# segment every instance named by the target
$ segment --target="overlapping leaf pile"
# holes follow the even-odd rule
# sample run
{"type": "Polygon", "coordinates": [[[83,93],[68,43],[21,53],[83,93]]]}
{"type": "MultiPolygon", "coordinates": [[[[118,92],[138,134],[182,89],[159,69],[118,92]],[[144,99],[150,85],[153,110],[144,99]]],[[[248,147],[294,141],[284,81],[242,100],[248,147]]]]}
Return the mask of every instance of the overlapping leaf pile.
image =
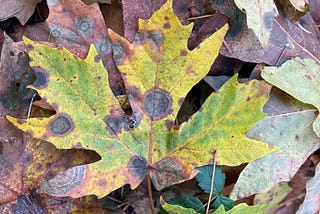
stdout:
{"type": "Polygon", "coordinates": [[[79,182],[61,195],[69,195],[75,197],[91,194],[101,197],[127,183],[133,188],[139,185],[148,173],[151,177],[155,186],[159,189],[190,178],[195,174],[194,167],[211,162],[211,149],[217,150],[219,164],[236,165],[254,160],[276,150],[267,144],[247,138],[245,134],[251,127],[265,116],[261,109],[266,101],[270,87],[264,81],[252,81],[246,85],[237,83],[236,76],[230,79],[217,94],[212,94],[207,100],[200,111],[195,114],[185,123],[179,126],[175,126],[175,120],[180,107],[186,95],[193,85],[202,79],[206,74],[217,55],[227,29],[226,25],[207,39],[193,51],[188,50],[186,44],[192,26],[182,26],[173,12],[170,0],[147,21],[139,20],[139,30],[132,44],[109,30],[115,60],[124,80],[132,110],[131,116],[124,112],[108,86],[108,76],[96,50],[92,46],[85,60],[74,57],[68,50],[53,48],[25,39],[32,60],[31,64],[36,71],[37,79],[32,87],[55,109],[56,114],[49,118],[35,118],[23,120],[7,116],[11,122],[21,129],[31,133],[33,137],[49,141],[59,148],[81,148],[95,150],[100,154],[101,160],[87,166],[79,182]]]}

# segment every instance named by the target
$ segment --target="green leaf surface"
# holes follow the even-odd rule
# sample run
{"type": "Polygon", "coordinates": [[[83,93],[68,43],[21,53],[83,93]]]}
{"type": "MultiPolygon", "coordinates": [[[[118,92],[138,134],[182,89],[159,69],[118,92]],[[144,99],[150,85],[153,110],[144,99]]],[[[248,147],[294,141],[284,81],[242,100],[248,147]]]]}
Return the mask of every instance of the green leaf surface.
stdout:
{"type": "MultiPolygon", "coordinates": [[[[180,206],[184,208],[190,208],[194,210],[199,213],[204,213],[205,210],[204,207],[203,203],[196,197],[191,196],[187,196],[185,197],[181,197],[173,198],[168,201],[168,204],[172,205],[176,205],[180,206]]],[[[168,209],[167,211],[169,211],[168,209]]]]}
{"type": "MultiPolygon", "coordinates": [[[[198,186],[206,193],[210,193],[211,185],[212,173],[213,169],[213,165],[208,165],[206,166],[198,167],[199,172],[196,177],[195,177],[198,183],[198,186]]],[[[214,183],[214,187],[212,193],[215,195],[219,194],[222,191],[225,184],[225,181],[226,177],[224,173],[222,173],[222,167],[220,166],[216,166],[215,170],[214,183]]]]}
{"type": "Polygon", "coordinates": [[[218,209],[213,212],[213,214],[260,214],[264,212],[266,205],[260,205],[248,206],[247,204],[243,203],[237,205],[230,210],[226,212],[224,206],[220,206],[218,209]]]}
{"type": "Polygon", "coordinates": [[[318,163],[316,168],[316,172],[313,178],[311,178],[308,182],[307,180],[306,189],[306,193],[304,201],[300,206],[298,212],[297,210],[297,214],[314,213],[319,213],[320,211],[320,202],[319,204],[320,198],[320,190],[319,192],[320,186],[320,164],[318,163]]]}
{"type": "Polygon", "coordinates": [[[255,124],[266,116],[261,110],[266,101],[270,86],[263,81],[252,81],[246,84],[238,84],[236,75],[230,79],[217,94],[212,94],[204,104],[202,109],[178,128],[174,122],[179,108],[189,90],[206,75],[217,55],[227,29],[226,25],[208,38],[194,51],[187,50],[187,42],[192,26],[182,26],[172,9],[170,0],[148,20],[140,20],[139,29],[135,41],[131,44],[123,38],[110,31],[110,37],[113,43],[114,58],[125,82],[128,97],[133,111],[132,115],[125,114],[109,88],[107,72],[100,61],[97,51],[92,45],[86,59],[77,58],[64,48],[53,48],[25,39],[32,60],[31,65],[36,70],[37,80],[32,87],[55,109],[56,114],[49,118],[33,118],[25,120],[6,117],[17,127],[32,134],[34,138],[45,139],[59,148],[77,148],[90,149],[99,153],[101,160],[85,166],[85,175],[74,188],[59,194],[75,197],[91,194],[101,197],[126,184],[130,184],[135,189],[149,173],[155,187],[160,189],[191,178],[195,175],[194,167],[207,164],[212,160],[211,150],[216,148],[219,164],[236,165],[254,160],[276,150],[261,142],[246,138],[245,133],[255,124]]]}
{"type": "Polygon", "coordinates": [[[222,204],[224,207],[225,211],[231,210],[235,205],[235,202],[233,200],[226,196],[218,195],[216,199],[214,201],[211,206],[212,207],[215,209],[218,209],[222,204]]]}
{"type": "Polygon", "coordinates": [[[234,0],[235,3],[239,9],[246,13],[247,21],[248,28],[252,29],[261,43],[266,46],[268,43],[271,33],[273,23],[273,19],[278,15],[278,11],[276,5],[275,5],[273,0],[267,0],[261,1],[257,0],[248,2],[249,1],[241,0],[234,0]]]}
{"type": "Polygon", "coordinates": [[[305,161],[307,157],[319,147],[319,139],[313,131],[311,126],[316,114],[315,110],[308,110],[297,112],[277,115],[268,117],[259,123],[247,133],[247,136],[255,139],[262,140],[268,143],[281,148],[279,151],[268,155],[248,164],[244,170],[241,173],[230,196],[233,199],[239,199],[253,194],[267,191],[278,182],[285,181],[290,181],[299,168],[305,161]]]}
{"type": "MultiPolygon", "coordinates": [[[[319,88],[320,74],[320,67],[314,60],[310,59],[302,59],[298,57],[287,61],[279,67],[266,67],[263,69],[262,76],[268,82],[284,91],[302,102],[314,105],[319,111],[320,107],[320,92],[319,88]]],[[[318,116],[313,124],[313,129],[320,138],[320,119],[318,116]]]]}

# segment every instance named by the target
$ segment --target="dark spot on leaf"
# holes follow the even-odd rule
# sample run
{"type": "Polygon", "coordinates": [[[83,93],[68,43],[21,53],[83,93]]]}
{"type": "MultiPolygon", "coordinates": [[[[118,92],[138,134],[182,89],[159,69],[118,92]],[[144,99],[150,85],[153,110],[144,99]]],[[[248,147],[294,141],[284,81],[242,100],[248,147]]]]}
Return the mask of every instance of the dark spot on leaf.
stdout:
{"type": "Polygon", "coordinates": [[[68,81],[71,83],[74,81],[72,79],[68,81]]]}
{"type": "Polygon", "coordinates": [[[65,171],[59,173],[51,180],[50,180],[43,185],[42,188],[47,194],[64,194],[78,186],[79,186],[85,175],[86,167],[82,165],[83,166],[79,166],[73,167],[65,171]]]}
{"type": "Polygon", "coordinates": [[[105,122],[107,126],[106,127],[110,134],[115,135],[116,135],[121,132],[121,124],[124,122],[120,119],[122,118],[116,117],[107,117],[104,119],[104,123],[105,122]]]}
{"type": "Polygon", "coordinates": [[[34,81],[33,85],[38,88],[46,88],[48,83],[49,76],[48,72],[44,69],[40,67],[32,67],[32,68],[34,71],[36,76],[36,80],[34,81]]]}
{"type": "Polygon", "coordinates": [[[186,178],[184,174],[184,169],[182,165],[178,159],[166,159],[164,160],[159,162],[153,167],[157,169],[158,170],[153,170],[151,176],[152,180],[155,185],[156,189],[160,190],[164,187],[169,185],[179,180],[187,179],[186,178]]]}
{"type": "Polygon", "coordinates": [[[187,51],[185,50],[181,50],[180,52],[180,56],[186,56],[187,55],[187,51]]]}
{"type": "Polygon", "coordinates": [[[14,56],[15,55],[14,52],[10,51],[9,54],[10,56],[14,56]]]}
{"type": "Polygon", "coordinates": [[[153,41],[153,42],[156,46],[160,46],[163,42],[164,39],[162,34],[160,32],[154,31],[150,31],[152,32],[149,32],[147,37],[149,37],[147,38],[153,41]]]}
{"type": "Polygon", "coordinates": [[[167,16],[165,16],[165,20],[168,21],[169,19],[169,17],[167,16]]]}
{"type": "Polygon", "coordinates": [[[102,58],[98,55],[94,57],[94,60],[97,64],[101,59],[102,58]]]}
{"type": "Polygon", "coordinates": [[[56,38],[60,38],[62,36],[62,32],[60,31],[61,30],[55,29],[51,31],[51,35],[56,38]]]}
{"type": "Polygon", "coordinates": [[[234,138],[234,135],[232,135],[231,138],[234,138]]]}
{"type": "Polygon", "coordinates": [[[31,44],[27,44],[29,45],[26,45],[27,52],[29,52],[35,49],[34,48],[31,44]]]}
{"type": "Polygon", "coordinates": [[[148,168],[147,163],[147,162],[144,157],[138,156],[133,156],[130,160],[128,164],[128,167],[132,175],[142,180],[144,179],[147,173],[148,168]]]}
{"type": "Polygon", "coordinates": [[[283,134],[282,132],[279,133],[281,137],[283,134]]]}
{"type": "Polygon", "coordinates": [[[165,23],[163,26],[164,29],[168,29],[172,26],[168,23],[165,23]]]}
{"type": "Polygon", "coordinates": [[[114,59],[116,63],[120,63],[121,59],[125,56],[125,49],[121,43],[114,43],[116,44],[112,44],[112,47],[114,59]]]}
{"type": "Polygon", "coordinates": [[[273,21],[274,17],[274,14],[272,12],[268,12],[264,14],[263,17],[264,26],[269,30],[272,28],[273,21]]]}
{"type": "Polygon", "coordinates": [[[66,61],[66,58],[62,59],[65,61],[66,61]]]}
{"type": "Polygon", "coordinates": [[[248,102],[252,99],[248,96],[246,100],[248,102]]]}
{"type": "Polygon", "coordinates": [[[295,135],[295,140],[299,140],[299,135],[295,135]]]}
{"type": "Polygon", "coordinates": [[[104,35],[95,45],[97,48],[99,54],[105,54],[110,53],[112,48],[111,47],[111,43],[110,39],[106,36],[104,35]]]}
{"type": "Polygon", "coordinates": [[[70,118],[66,115],[59,115],[51,122],[50,126],[50,130],[53,134],[58,135],[64,135],[72,130],[74,126],[72,122],[71,118],[70,118]]]}
{"type": "Polygon", "coordinates": [[[306,74],[305,76],[308,80],[312,80],[312,77],[311,76],[306,74]]]}
{"type": "Polygon", "coordinates": [[[139,93],[138,91],[139,90],[133,87],[131,87],[127,89],[127,95],[129,100],[133,100],[137,98],[139,93]]]}
{"type": "Polygon", "coordinates": [[[147,92],[144,103],[144,107],[145,111],[149,117],[150,116],[153,119],[160,119],[166,116],[171,105],[171,98],[163,92],[161,91],[152,90],[148,92],[147,92]]]}
{"type": "Polygon", "coordinates": [[[136,33],[134,40],[134,42],[139,44],[140,43],[144,43],[146,41],[146,37],[144,33],[140,31],[136,33]]]}
{"type": "Polygon", "coordinates": [[[85,19],[81,18],[78,23],[78,29],[83,32],[87,32],[91,30],[92,28],[92,21],[91,23],[90,19],[85,19]]]}
{"type": "Polygon", "coordinates": [[[99,188],[105,188],[106,186],[106,180],[103,178],[99,180],[98,183],[99,188]]]}
{"type": "Polygon", "coordinates": [[[101,76],[97,76],[97,79],[100,80],[101,78],[101,76]]]}
{"type": "Polygon", "coordinates": [[[33,160],[33,156],[29,154],[27,154],[24,159],[25,163],[29,163],[33,160]]]}

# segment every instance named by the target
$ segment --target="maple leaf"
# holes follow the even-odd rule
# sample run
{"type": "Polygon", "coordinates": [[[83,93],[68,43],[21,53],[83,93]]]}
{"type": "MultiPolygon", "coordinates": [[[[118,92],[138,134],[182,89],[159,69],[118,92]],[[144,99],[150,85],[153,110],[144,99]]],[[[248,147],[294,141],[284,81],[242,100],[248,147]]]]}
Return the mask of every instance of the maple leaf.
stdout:
{"type": "Polygon", "coordinates": [[[34,68],[38,78],[32,87],[56,110],[56,114],[49,118],[36,118],[21,120],[8,116],[8,120],[21,129],[30,132],[36,138],[45,139],[59,148],[67,148],[74,147],[95,150],[100,154],[102,160],[86,166],[85,172],[78,185],[64,194],[75,197],[91,194],[101,197],[128,183],[135,189],[149,173],[156,188],[161,189],[174,183],[181,182],[195,175],[194,167],[209,163],[212,158],[211,149],[217,149],[219,164],[238,165],[243,162],[249,162],[276,150],[264,143],[246,138],[245,133],[257,122],[265,116],[261,109],[266,100],[270,86],[263,81],[253,81],[247,84],[239,84],[235,75],[217,94],[212,94],[205,103],[202,110],[198,112],[187,122],[178,127],[174,123],[179,109],[186,95],[193,85],[202,79],[206,74],[217,55],[227,29],[226,25],[207,39],[193,51],[188,50],[186,44],[192,26],[182,26],[172,10],[171,1],[169,1],[148,20],[139,20],[139,29],[133,45],[110,30],[109,34],[113,44],[114,58],[125,82],[128,97],[133,111],[132,115],[125,114],[108,86],[108,75],[99,59],[97,52],[92,45],[86,59],[76,58],[65,49],[58,49],[26,40],[34,68]]]}
{"type": "MultiPolygon", "coordinates": [[[[320,78],[320,67],[317,62],[312,59],[307,58],[303,59],[298,57],[287,61],[279,67],[266,67],[263,69],[262,76],[265,80],[287,93],[299,100],[305,103],[311,104],[320,110],[319,87],[317,83],[320,78]]],[[[320,117],[318,116],[313,124],[313,129],[316,133],[319,138],[320,136],[320,117]]]]}

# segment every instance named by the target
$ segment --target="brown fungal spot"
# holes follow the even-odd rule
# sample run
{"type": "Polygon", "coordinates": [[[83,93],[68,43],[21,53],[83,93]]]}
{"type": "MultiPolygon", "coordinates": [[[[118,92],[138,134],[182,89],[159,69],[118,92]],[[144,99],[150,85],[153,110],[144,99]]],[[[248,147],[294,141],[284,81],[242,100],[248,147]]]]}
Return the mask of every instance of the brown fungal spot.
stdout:
{"type": "Polygon", "coordinates": [[[65,171],[61,172],[60,172],[52,179],[45,183],[42,187],[42,188],[47,194],[51,194],[55,195],[60,194],[64,194],[80,185],[81,181],[83,180],[85,176],[86,168],[84,165],[79,166],[73,167],[65,171]]]}
{"type": "Polygon", "coordinates": [[[299,140],[299,135],[295,135],[295,140],[299,140]]]}
{"type": "Polygon", "coordinates": [[[144,107],[145,111],[149,117],[150,116],[153,119],[160,119],[166,116],[171,105],[171,99],[165,92],[157,90],[152,90],[148,92],[147,91],[144,102],[144,107]]]}
{"type": "Polygon", "coordinates": [[[168,29],[172,26],[168,23],[165,23],[163,26],[164,29],[168,29]]]}
{"type": "Polygon", "coordinates": [[[187,55],[187,51],[185,50],[181,50],[180,52],[180,56],[186,56],[187,55]]]}
{"type": "Polygon", "coordinates": [[[130,160],[128,164],[128,168],[131,174],[136,177],[142,180],[144,179],[147,173],[148,168],[146,159],[144,157],[138,156],[133,156],[130,160]]]}
{"type": "Polygon", "coordinates": [[[112,48],[111,47],[111,42],[109,38],[105,35],[103,35],[97,42],[96,44],[95,42],[95,47],[97,47],[98,53],[103,55],[104,54],[110,53],[112,48]]]}
{"type": "Polygon", "coordinates": [[[146,41],[146,37],[145,33],[144,33],[140,31],[135,34],[134,42],[137,43],[144,43],[146,41]]]}
{"type": "Polygon", "coordinates": [[[104,122],[106,123],[106,127],[110,134],[115,135],[119,134],[120,133],[122,128],[121,123],[122,125],[122,120],[118,117],[107,117],[109,116],[105,117],[104,122]]]}
{"type": "Polygon", "coordinates": [[[164,17],[167,22],[169,19],[169,18],[170,17],[166,16],[164,17]]]}
{"type": "Polygon", "coordinates": [[[50,124],[50,131],[55,135],[59,135],[61,136],[66,134],[72,130],[74,126],[72,121],[70,117],[64,114],[59,114],[50,124]]]}
{"type": "Polygon", "coordinates": [[[34,71],[36,76],[36,80],[34,81],[33,86],[37,87],[38,88],[46,88],[48,83],[49,76],[48,72],[44,69],[40,67],[32,67],[32,68],[34,71]]]}
{"type": "Polygon", "coordinates": [[[248,96],[246,100],[248,102],[252,99],[248,96]]]}
{"type": "Polygon", "coordinates": [[[164,38],[161,32],[157,31],[150,31],[147,36],[148,39],[152,40],[152,41],[156,46],[160,46],[163,43],[164,39],[164,38]]]}
{"type": "Polygon", "coordinates": [[[157,190],[158,189],[159,190],[167,186],[180,180],[186,179],[184,172],[185,170],[182,166],[181,162],[177,159],[175,158],[171,158],[173,159],[166,159],[162,161],[159,162],[153,167],[157,169],[157,170],[152,171],[151,177],[154,184],[157,190]]]}
{"type": "Polygon", "coordinates": [[[106,180],[102,178],[102,180],[101,178],[98,182],[98,186],[101,188],[105,188],[106,186],[106,180]]]}

